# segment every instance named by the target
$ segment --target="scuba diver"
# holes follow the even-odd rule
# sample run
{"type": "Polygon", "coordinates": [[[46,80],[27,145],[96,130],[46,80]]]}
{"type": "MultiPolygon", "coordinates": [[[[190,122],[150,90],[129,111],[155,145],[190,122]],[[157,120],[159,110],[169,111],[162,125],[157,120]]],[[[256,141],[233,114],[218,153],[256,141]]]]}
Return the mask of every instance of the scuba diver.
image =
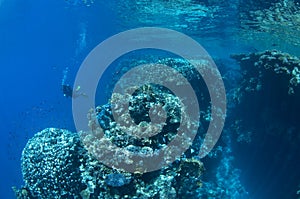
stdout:
{"type": "Polygon", "coordinates": [[[62,87],[63,95],[68,98],[69,97],[73,97],[73,91],[72,87],[68,84],[63,84],[62,87]]]}
{"type": "Polygon", "coordinates": [[[75,98],[79,96],[83,96],[87,97],[88,96],[84,93],[79,93],[80,87],[79,85],[74,91],[73,89],[70,85],[66,83],[67,75],[67,74],[69,70],[69,69],[67,66],[66,68],[63,72],[62,86],[63,95],[67,98],[69,97],[71,98],[75,98]]]}

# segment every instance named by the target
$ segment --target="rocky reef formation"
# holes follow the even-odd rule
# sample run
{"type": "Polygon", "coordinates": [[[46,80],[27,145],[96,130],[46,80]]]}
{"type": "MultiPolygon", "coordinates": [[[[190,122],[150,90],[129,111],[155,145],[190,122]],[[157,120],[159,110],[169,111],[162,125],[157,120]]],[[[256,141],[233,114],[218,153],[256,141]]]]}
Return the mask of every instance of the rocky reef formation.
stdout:
{"type": "MultiPolygon", "coordinates": [[[[143,162],[144,158],[151,158],[156,151],[165,147],[176,137],[178,126],[182,123],[188,126],[194,126],[198,121],[191,120],[175,94],[165,87],[155,84],[150,84],[132,88],[125,88],[134,90],[131,96],[121,93],[114,93],[108,103],[91,110],[88,114],[90,132],[73,133],[62,129],[48,128],[36,134],[33,138],[29,140],[22,154],[22,169],[25,185],[20,189],[14,189],[18,198],[26,199],[45,198],[174,198],[247,198],[248,194],[240,180],[240,171],[234,167],[231,144],[234,140],[240,143],[260,143],[262,139],[267,140],[268,148],[260,148],[263,161],[274,162],[273,157],[268,157],[270,149],[278,157],[284,157],[288,152],[290,159],[299,148],[298,144],[300,140],[298,116],[300,91],[299,87],[300,79],[300,60],[296,57],[273,49],[265,52],[231,55],[240,64],[241,76],[237,87],[228,94],[235,104],[230,106],[230,126],[225,129],[220,145],[215,148],[208,156],[215,164],[216,176],[210,179],[203,179],[204,165],[197,157],[201,142],[207,125],[211,119],[209,115],[211,108],[207,102],[207,93],[204,82],[200,80],[200,74],[196,73],[189,64],[181,59],[173,58],[159,60],[160,64],[170,65],[186,77],[195,90],[201,106],[200,126],[193,142],[185,140],[190,147],[179,157],[174,161],[170,161],[169,156],[165,156],[161,161],[169,163],[156,170],[147,171],[143,169],[145,164],[161,164],[157,162],[143,162]],[[150,114],[166,119],[161,125],[150,125],[153,118],[150,114]],[[120,118],[126,123],[132,120],[134,126],[119,125],[116,119],[120,118]],[[134,165],[137,169],[133,172],[129,172],[126,168],[134,165]],[[156,131],[160,132],[150,137],[146,134],[156,131]],[[129,154],[137,154],[138,160],[129,154]],[[276,150],[280,145],[284,150],[276,150]]],[[[183,86],[184,82],[177,82],[173,76],[161,76],[167,80],[175,83],[183,86]]],[[[241,151],[249,145],[238,145],[241,151]]],[[[282,190],[286,190],[291,187],[281,185],[282,190]]],[[[126,71],[120,71],[125,73],[130,68],[121,67],[126,71]]],[[[149,72],[148,77],[158,75],[149,72]]],[[[293,169],[296,165],[289,165],[289,169],[293,169]]],[[[133,63],[133,67],[143,63],[133,63]]],[[[300,177],[295,174],[294,178],[300,177]]]]}
{"type": "MultiPolygon", "coordinates": [[[[232,58],[236,59],[240,65],[241,69],[241,75],[240,82],[231,97],[234,99],[236,105],[234,108],[234,117],[231,128],[235,135],[235,139],[239,142],[243,143],[247,142],[252,144],[242,144],[238,145],[240,151],[251,151],[251,146],[255,146],[256,154],[255,153],[256,164],[261,166],[258,170],[264,169],[267,170],[272,169],[278,172],[287,173],[294,170],[298,170],[296,165],[299,160],[300,124],[299,122],[300,98],[300,76],[299,72],[300,66],[300,61],[298,57],[275,50],[270,50],[262,52],[245,54],[232,55],[232,58]],[[277,164],[284,164],[286,167],[279,168],[273,166],[277,164]]],[[[293,193],[295,194],[299,177],[299,171],[290,176],[280,176],[281,181],[289,181],[284,185],[277,186],[283,191],[277,193],[280,198],[288,197],[283,193],[291,193],[291,189],[294,189],[293,193]]],[[[274,179],[278,178],[274,175],[274,179]]]]}
{"type": "Polygon", "coordinates": [[[261,52],[257,53],[243,54],[232,55],[232,58],[236,59],[240,64],[243,75],[242,85],[241,88],[248,92],[256,91],[260,91],[262,89],[268,90],[271,89],[271,83],[273,88],[276,87],[276,91],[280,85],[280,89],[286,88],[287,93],[290,95],[295,95],[295,88],[299,93],[300,75],[300,60],[296,57],[289,54],[274,50],[269,51],[261,52]],[[277,83],[279,85],[273,85],[277,83]]]}
{"type": "MultiPolygon", "coordinates": [[[[233,97],[237,105],[236,112],[238,120],[237,119],[235,128],[237,132],[244,132],[236,126],[241,126],[248,129],[248,133],[256,131],[263,128],[263,132],[270,134],[286,135],[288,139],[293,140],[296,138],[300,140],[300,136],[297,131],[299,130],[298,110],[300,110],[299,104],[300,94],[300,70],[300,60],[294,56],[274,50],[264,52],[245,54],[232,55],[232,57],[238,61],[241,67],[242,76],[240,84],[236,89],[233,97]]],[[[244,135],[244,137],[249,137],[249,135],[244,135]]]]}
{"type": "MultiPolygon", "coordinates": [[[[90,132],[72,133],[66,130],[51,128],[46,129],[38,133],[28,141],[22,155],[22,171],[25,184],[23,188],[15,191],[18,198],[137,198],[198,198],[202,185],[201,176],[204,170],[204,166],[197,156],[201,142],[204,125],[192,132],[198,142],[192,143],[191,139],[184,134],[180,136],[176,135],[180,124],[185,125],[186,129],[193,129],[199,122],[190,119],[187,110],[182,107],[182,103],[175,94],[166,87],[154,84],[149,84],[136,88],[126,88],[135,90],[131,96],[120,93],[114,93],[108,103],[91,110],[88,115],[90,132]],[[182,136],[181,142],[176,144],[169,150],[156,162],[152,160],[158,150],[165,148],[176,138],[182,136]],[[120,126],[116,118],[127,122],[131,119],[134,124],[133,126],[120,126]],[[174,161],[170,159],[173,151],[184,151],[174,161]],[[159,118],[165,119],[164,123],[157,125],[149,125],[159,118]],[[154,169],[147,170],[143,169],[144,164],[152,165],[154,169]],[[142,168],[129,172],[125,167],[132,168],[142,168]],[[181,145],[189,145],[188,149],[182,149],[181,145]],[[129,153],[135,154],[139,159],[134,159],[129,153]],[[124,111],[127,104],[129,112],[124,111]],[[112,115],[114,110],[116,115],[112,115]],[[156,132],[154,136],[150,134],[156,132]]],[[[181,72],[195,87],[200,103],[207,105],[203,110],[202,120],[203,124],[208,123],[210,119],[208,115],[210,108],[205,101],[205,85],[200,79],[200,74],[195,72],[189,63],[179,59],[169,59],[162,60],[160,63],[170,65],[176,70],[181,72]]],[[[166,81],[171,81],[179,86],[184,86],[184,82],[180,82],[173,76],[163,76],[166,81]]],[[[158,74],[146,74],[151,78],[158,74]]]]}
{"type": "Polygon", "coordinates": [[[32,138],[29,141],[24,149],[22,156],[22,171],[25,183],[24,187],[16,191],[17,198],[27,199],[42,198],[179,198],[177,197],[186,198],[194,195],[196,190],[201,187],[200,175],[203,173],[203,164],[198,160],[194,158],[183,158],[173,163],[170,167],[153,172],[142,174],[134,174],[111,168],[106,166],[91,156],[83,146],[78,135],[65,130],[60,129],[48,128],[38,133],[32,138]]]}
{"type": "Polygon", "coordinates": [[[38,133],[31,139],[29,141],[23,151],[22,156],[22,171],[24,180],[29,192],[33,196],[38,196],[42,198],[55,198],[56,196],[67,197],[71,196],[73,193],[80,192],[80,190],[83,185],[80,180],[80,174],[79,169],[75,169],[81,164],[82,158],[81,154],[84,150],[80,143],[79,137],[74,136],[74,134],[66,130],[49,128],[38,133]]]}

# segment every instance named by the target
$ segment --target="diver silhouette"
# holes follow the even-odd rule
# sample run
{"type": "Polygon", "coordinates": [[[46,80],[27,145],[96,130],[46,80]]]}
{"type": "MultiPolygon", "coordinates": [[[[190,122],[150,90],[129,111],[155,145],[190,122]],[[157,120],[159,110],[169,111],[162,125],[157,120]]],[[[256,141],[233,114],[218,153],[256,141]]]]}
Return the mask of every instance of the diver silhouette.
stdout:
{"type": "Polygon", "coordinates": [[[71,85],[70,87],[70,85],[66,83],[67,76],[69,69],[67,66],[63,72],[63,76],[62,83],[61,82],[63,94],[66,98],[75,98],[79,96],[83,96],[87,97],[88,96],[84,93],[79,92],[80,88],[80,86],[77,86],[77,87],[74,91],[71,85]]]}
{"type": "Polygon", "coordinates": [[[62,87],[63,95],[68,98],[69,97],[73,97],[73,91],[72,87],[68,84],[64,84],[66,85],[62,85],[62,87]]]}
{"type": "Polygon", "coordinates": [[[71,97],[72,99],[73,95],[73,89],[70,85],[66,83],[67,76],[68,76],[69,69],[70,68],[66,67],[63,72],[63,76],[61,86],[62,84],[62,87],[63,95],[68,98],[69,97],[71,97]]]}

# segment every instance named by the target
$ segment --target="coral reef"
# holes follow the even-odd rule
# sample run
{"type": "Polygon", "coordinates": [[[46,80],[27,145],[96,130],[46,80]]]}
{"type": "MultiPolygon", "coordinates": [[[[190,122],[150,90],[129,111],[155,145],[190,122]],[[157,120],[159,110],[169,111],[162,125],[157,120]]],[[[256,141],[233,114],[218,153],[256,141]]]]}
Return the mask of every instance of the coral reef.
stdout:
{"type": "MultiPolygon", "coordinates": [[[[240,177],[241,170],[234,167],[234,158],[230,147],[227,142],[226,145],[219,150],[220,154],[218,158],[220,162],[219,161],[218,167],[215,168],[216,176],[211,180],[207,181],[203,180],[203,187],[200,191],[199,198],[211,198],[209,199],[217,198],[228,199],[237,198],[241,198],[245,199],[250,198],[249,194],[243,186],[240,177]]],[[[230,140],[228,132],[226,132],[227,139],[230,140]]]]}
{"type": "MultiPolygon", "coordinates": [[[[296,128],[299,124],[297,118],[299,107],[298,100],[300,96],[300,78],[299,74],[300,62],[299,58],[275,50],[272,50],[263,52],[246,54],[232,55],[232,58],[236,59],[240,64],[243,77],[238,88],[236,88],[233,97],[237,104],[237,120],[234,126],[245,126],[241,123],[248,123],[246,126],[249,127],[248,133],[261,128],[261,124],[264,123],[265,132],[266,131],[271,134],[278,133],[282,135],[289,131],[290,139],[294,139],[293,136],[297,137],[296,128]],[[252,119],[255,114],[256,120],[252,119]],[[259,122],[256,121],[258,118],[259,122]],[[248,114],[243,114],[247,112],[248,114]]],[[[237,131],[241,132],[241,128],[237,131]]]]}
{"type": "MultiPolygon", "coordinates": [[[[110,132],[105,134],[109,138],[118,146],[125,147],[129,145],[143,146],[147,146],[153,149],[162,147],[159,145],[164,145],[174,138],[178,126],[182,116],[186,112],[181,112],[179,99],[164,88],[156,85],[147,85],[139,89],[131,96],[123,95],[118,93],[114,93],[110,102],[119,101],[117,111],[115,107],[117,114],[115,118],[127,120],[131,117],[134,121],[139,127],[132,127],[117,126],[117,124],[114,120],[110,108],[103,112],[103,108],[110,106],[106,105],[96,108],[97,116],[98,121],[103,129],[110,132]],[[149,111],[156,104],[161,104],[164,110],[152,110],[150,111],[155,112],[156,116],[163,115],[165,110],[167,119],[163,124],[155,126],[158,129],[153,129],[147,124],[151,121],[149,111]],[[131,131],[131,134],[135,133],[146,134],[139,137],[145,137],[143,140],[138,140],[129,135],[121,132],[131,131]],[[153,130],[160,132],[157,136],[146,137],[148,132],[150,133],[153,130]],[[125,104],[129,104],[129,116],[125,112],[125,104]]],[[[94,127],[97,124],[93,124],[94,127]]]]}
{"type": "MultiPolygon", "coordinates": [[[[235,59],[240,63],[243,75],[244,76],[242,84],[243,89],[249,92],[254,91],[258,91],[262,89],[262,85],[263,87],[269,86],[267,82],[273,82],[270,78],[274,78],[274,82],[280,82],[284,86],[286,86],[286,89],[289,95],[293,95],[295,92],[295,88],[298,92],[300,81],[300,74],[299,70],[300,66],[300,60],[296,57],[289,54],[285,53],[275,50],[272,50],[259,53],[251,53],[247,55],[243,54],[230,56],[235,59]]],[[[269,89],[268,87],[263,89],[269,89]]]]}
{"type": "Polygon", "coordinates": [[[38,196],[41,198],[54,198],[58,196],[64,197],[68,197],[81,191],[83,185],[80,180],[80,173],[77,167],[81,164],[82,157],[80,153],[83,149],[80,143],[80,139],[70,132],[69,131],[50,128],[37,133],[32,139],[30,139],[23,151],[22,156],[22,171],[24,180],[28,190],[33,196],[38,196]]]}
{"type": "MultiPolygon", "coordinates": [[[[200,122],[191,119],[188,114],[187,109],[182,107],[182,101],[170,90],[163,86],[155,84],[147,84],[140,87],[126,87],[135,91],[131,95],[120,93],[114,93],[108,103],[91,110],[88,114],[90,132],[72,133],[66,130],[51,128],[46,129],[36,134],[28,143],[24,149],[22,156],[22,169],[25,185],[20,189],[14,188],[17,198],[131,198],[135,199],[160,198],[212,198],[227,189],[221,183],[217,184],[202,181],[202,175],[204,171],[203,163],[197,157],[206,127],[211,119],[210,110],[217,107],[211,107],[207,98],[209,94],[200,74],[192,67],[190,63],[179,58],[160,59],[158,63],[170,66],[181,73],[193,87],[199,100],[202,114],[200,120],[201,125],[196,131],[192,132],[195,137],[194,142],[184,134],[178,136],[177,132],[179,124],[190,130],[200,122]],[[159,161],[151,161],[158,150],[165,148],[176,138],[182,136],[181,142],[166,152],[159,161]],[[126,123],[132,120],[135,125],[131,126],[122,125],[116,120],[121,118],[126,123]],[[166,120],[158,125],[148,125],[155,122],[155,118],[161,118],[166,120]],[[150,172],[143,170],[145,164],[155,166],[150,172]],[[170,158],[175,151],[182,152],[174,160],[170,158]],[[126,167],[134,168],[134,164],[140,166],[133,172],[129,172],[126,167]],[[188,149],[183,149],[181,145],[189,145],[188,149]],[[146,136],[152,132],[159,132],[154,135],[146,136]],[[131,158],[136,156],[141,159],[131,158]],[[128,112],[124,111],[128,108],[128,112]]],[[[180,82],[176,76],[161,74],[164,81],[184,87],[187,82],[180,82]]],[[[234,172],[229,171],[227,178],[232,178],[233,183],[237,181],[238,175],[234,172]]],[[[210,67],[206,59],[198,62],[200,67],[210,67]]],[[[146,74],[150,78],[157,76],[154,70],[146,74]]],[[[232,192],[221,195],[228,198],[232,192]]],[[[121,84],[121,90],[125,89],[125,84],[121,84]]],[[[188,99],[186,104],[194,106],[188,99]]],[[[219,89],[215,84],[213,89],[219,89]]],[[[133,66],[141,63],[134,63],[133,66]]],[[[224,116],[220,112],[220,117],[224,116]]]]}
{"type": "Polygon", "coordinates": [[[28,143],[24,149],[22,157],[22,171],[25,183],[24,187],[19,190],[15,189],[17,198],[95,198],[172,198],[185,197],[187,193],[191,194],[201,187],[200,177],[203,171],[203,165],[199,160],[192,158],[183,158],[173,163],[170,167],[153,172],[142,174],[133,174],[110,168],[104,165],[97,160],[90,156],[81,143],[78,135],[65,130],[49,128],[36,134],[28,143]],[[188,192],[186,186],[190,187],[188,192]],[[191,188],[193,184],[194,188],[191,188]]]}
{"type": "MultiPolygon", "coordinates": [[[[300,61],[298,57],[275,50],[268,50],[268,51],[246,54],[232,55],[233,58],[237,60],[240,65],[242,77],[239,84],[232,95],[236,105],[234,108],[235,113],[232,118],[231,127],[231,131],[236,133],[233,137],[238,142],[245,141],[236,146],[238,150],[246,152],[250,154],[254,147],[256,152],[252,154],[253,160],[257,166],[253,172],[259,172],[258,177],[252,177],[253,181],[261,183],[265,171],[273,170],[272,180],[285,183],[274,184],[274,189],[281,189],[277,193],[277,198],[294,197],[297,189],[297,180],[300,177],[299,172],[293,172],[293,176],[285,175],[287,172],[299,170],[296,162],[299,162],[299,157],[300,127],[299,123],[300,97],[299,74],[300,61]],[[273,165],[282,165],[286,165],[279,168],[273,165]],[[245,144],[248,140],[251,140],[251,144],[245,144]],[[277,173],[282,173],[283,175],[277,177],[277,173]]],[[[247,158],[240,157],[243,161],[248,161],[247,158]]]]}

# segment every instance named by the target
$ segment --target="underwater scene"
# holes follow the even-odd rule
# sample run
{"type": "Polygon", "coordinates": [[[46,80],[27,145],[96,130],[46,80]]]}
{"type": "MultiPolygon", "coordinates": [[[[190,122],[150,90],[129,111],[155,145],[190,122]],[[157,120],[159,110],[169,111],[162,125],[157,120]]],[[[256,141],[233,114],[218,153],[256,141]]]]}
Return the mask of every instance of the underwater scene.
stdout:
{"type": "Polygon", "coordinates": [[[300,36],[300,0],[112,0],[108,1],[98,0],[0,0],[0,46],[1,82],[0,113],[1,135],[0,198],[7,199],[213,199],[300,199],[300,36]]]}

